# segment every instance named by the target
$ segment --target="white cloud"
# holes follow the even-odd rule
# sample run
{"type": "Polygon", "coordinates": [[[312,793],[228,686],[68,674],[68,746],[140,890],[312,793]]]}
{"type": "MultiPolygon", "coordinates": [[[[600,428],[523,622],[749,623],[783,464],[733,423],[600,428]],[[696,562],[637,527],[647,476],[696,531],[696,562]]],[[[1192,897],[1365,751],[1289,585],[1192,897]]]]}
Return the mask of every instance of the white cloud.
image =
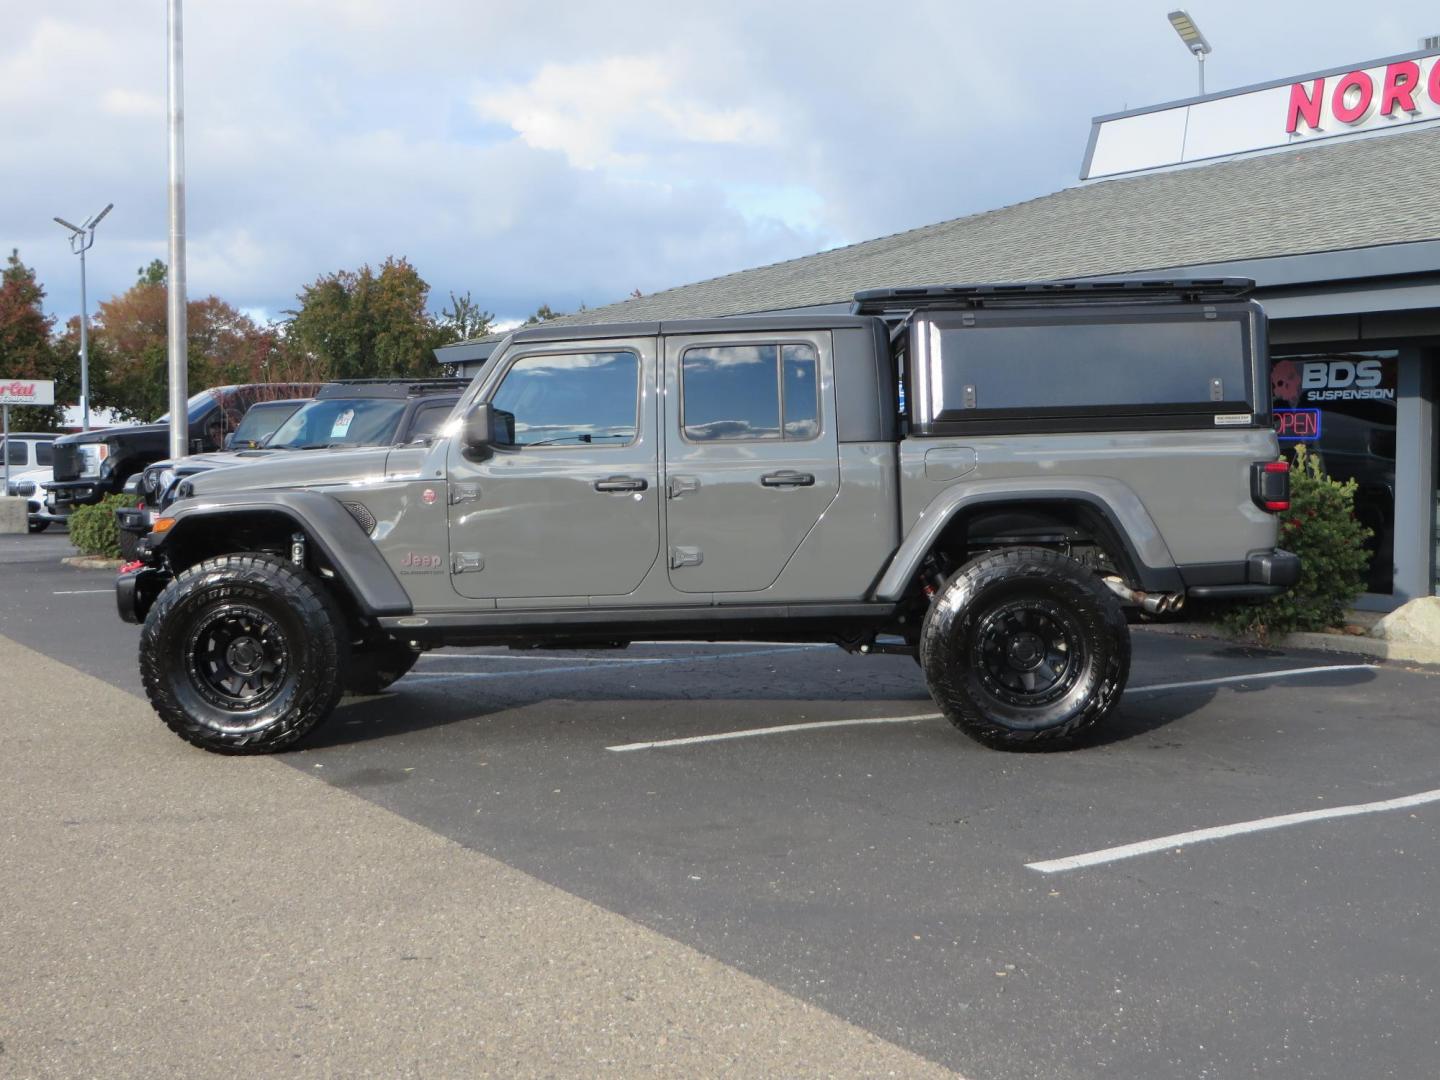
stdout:
{"type": "Polygon", "coordinates": [[[754,108],[706,103],[689,94],[681,79],[689,61],[681,52],[661,56],[614,56],[588,62],[543,65],[529,81],[478,91],[471,100],[481,117],[508,125],[532,148],[561,151],[572,166],[588,169],[607,167],[633,170],[648,164],[653,156],[645,147],[698,143],[763,146],[775,143],[781,134],[774,120],[754,108]]]}

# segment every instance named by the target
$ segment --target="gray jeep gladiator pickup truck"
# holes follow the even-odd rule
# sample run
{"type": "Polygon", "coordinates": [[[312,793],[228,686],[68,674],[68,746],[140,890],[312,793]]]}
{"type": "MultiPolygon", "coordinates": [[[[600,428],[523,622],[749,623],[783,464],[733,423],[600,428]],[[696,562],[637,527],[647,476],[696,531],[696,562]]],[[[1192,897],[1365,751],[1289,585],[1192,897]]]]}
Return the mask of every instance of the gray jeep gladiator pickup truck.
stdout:
{"type": "Polygon", "coordinates": [[[504,339],[431,446],[284,456],[189,477],[116,585],[121,617],[143,624],[139,662],[149,699],[167,725],[196,746],[225,753],[273,752],[294,744],[325,719],[345,691],[375,692],[405,674],[423,649],[451,645],[578,648],[660,639],[823,641],[855,651],[914,654],[934,698],[959,729],[993,748],[1038,749],[1068,745],[1116,709],[1131,660],[1125,607],[1170,612],[1190,597],[1237,598],[1276,594],[1297,580],[1298,559],[1276,548],[1277,512],[1288,507],[1289,478],[1270,424],[1265,319],[1243,279],[939,286],[860,292],[853,312],[524,329],[504,339]]]}

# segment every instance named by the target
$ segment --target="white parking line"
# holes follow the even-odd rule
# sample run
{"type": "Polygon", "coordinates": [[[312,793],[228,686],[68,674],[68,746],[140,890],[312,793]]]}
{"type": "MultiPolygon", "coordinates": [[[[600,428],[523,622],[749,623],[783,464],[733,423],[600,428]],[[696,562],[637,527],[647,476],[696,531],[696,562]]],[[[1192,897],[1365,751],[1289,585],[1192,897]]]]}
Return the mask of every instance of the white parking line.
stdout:
{"type": "Polygon", "coordinates": [[[624,744],[606,747],[610,752],[624,752],[674,746],[723,741],[763,735],[784,734],[802,731],[850,726],[903,723],[940,719],[942,714],[933,713],[902,717],[867,718],[800,723],[755,729],[746,729],[714,734],[638,743],[624,744]]]}
{"type": "Polygon", "coordinates": [[[105,589],[75,590],[54,591],[52,595],[61,596],[98,594],[114,594],[114,587],[105,589]]]}
{"type": "Polygon", "coordinates": [[[1348,817],[1407,808],[1440,801],[1440,790],[1432,790],[1412,795],[1383,801],[1295,813],[1186,832],[1059,859],[1026,864],[1027,868],[1049,874],[1114,862],[1156,852],[1227,837],[1276,829],[1314,821],[1348,817]]]}
{"type": "MultiPolygon", "coordinates": [[[[903,717],[867,718],[785,725],[738,730],[713,734],[605,747],[607,750],[619,752],[687,745],[834,727],[912,722],[942,718],[942,714],[934,713],[903,717]]],[[[1335,671],[1372,670],[1378,665],[1362,664],[1313,667],[1191,681],[1127,688],[1126,694],[1182,689],[1287,677],[1335,671]]]]}
{"type": "Polygon", "coordinates": [[[1188,681],[1127,688],[1125,694],[1166,691],[1274,679],[1329,672],[1368,670],[1375,670],[1379,666],[1374,664],[1348,664],[1310,667],[1188,681]]]}

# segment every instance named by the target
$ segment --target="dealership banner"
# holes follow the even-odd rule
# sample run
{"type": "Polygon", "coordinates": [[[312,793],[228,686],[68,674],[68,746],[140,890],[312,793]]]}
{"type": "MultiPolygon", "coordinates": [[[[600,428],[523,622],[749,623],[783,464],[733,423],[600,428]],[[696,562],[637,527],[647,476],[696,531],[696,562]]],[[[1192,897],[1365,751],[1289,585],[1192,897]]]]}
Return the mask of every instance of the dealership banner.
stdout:
{"type": "Polygon", "coordinates": [[[46,380],[0,380],[0,405],[35,406],[50,406],[54,404],[54,382],[46,380]]]}
{"type": "Polygon", "coordinates": [[[1440,121],[1440,52],[1420,52],[1319,72],[1156,107],[1095,118],[1080,178],[1092,179],[1261,150],[1289,147],[1332,137],[1440,121]]]}

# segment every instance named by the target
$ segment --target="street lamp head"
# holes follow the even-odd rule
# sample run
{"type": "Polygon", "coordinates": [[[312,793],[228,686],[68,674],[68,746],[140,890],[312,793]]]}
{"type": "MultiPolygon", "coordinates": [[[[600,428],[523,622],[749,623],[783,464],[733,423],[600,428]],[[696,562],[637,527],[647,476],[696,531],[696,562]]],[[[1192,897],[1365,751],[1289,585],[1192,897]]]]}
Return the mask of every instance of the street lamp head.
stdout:
{"type": "Polygon", "coordinates": [[[53,218],[53,220],[75,233],[79,233],[83,232],[83,228],[81,226],[77,226],[57,216],[53,218]]]}
{"type": "Polygon", "coordinates": [[[114,203],[110,203],[88,221],[87,227],[93,230],[113,208],[114,203]]]}
{"type": "Polygon", "coordinates": [[[1169,13],[1168,18],[1178,35],[1190,51],[1198,57],[1211,52],[1212,48],[1191,17],[1183,10],[1177,10],[1169,13]]]}

